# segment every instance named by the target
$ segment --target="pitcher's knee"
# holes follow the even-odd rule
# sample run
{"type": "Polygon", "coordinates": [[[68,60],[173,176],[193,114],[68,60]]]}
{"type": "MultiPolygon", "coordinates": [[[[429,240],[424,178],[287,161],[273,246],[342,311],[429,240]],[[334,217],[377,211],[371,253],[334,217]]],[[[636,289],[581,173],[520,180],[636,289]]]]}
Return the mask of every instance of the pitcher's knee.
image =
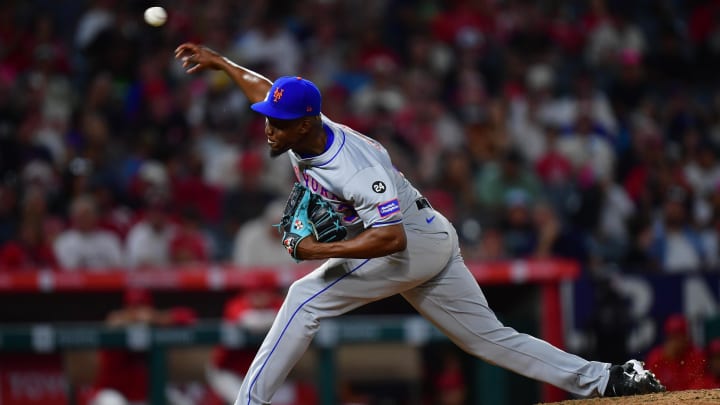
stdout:
{"type": "Polygon", "coordinates": [[[302,279],[293,283],[288,290],[285,301],[285,305],[296,319],[296,321],[301,323],[313,334],[319,326],[319,320],[321,316],[317,308],[313,303],[313,299],[316,298],[317,291],[313,291],[302,279]]]}
{"type": "Polygon", "coordinates": [[[314,284],[306,278],[302,278],[292,283],[287,292],[286,301],[290,301],[299,305],[306,304],[311,301],[311,298],[317,293],[311,284],[314,284]]]}

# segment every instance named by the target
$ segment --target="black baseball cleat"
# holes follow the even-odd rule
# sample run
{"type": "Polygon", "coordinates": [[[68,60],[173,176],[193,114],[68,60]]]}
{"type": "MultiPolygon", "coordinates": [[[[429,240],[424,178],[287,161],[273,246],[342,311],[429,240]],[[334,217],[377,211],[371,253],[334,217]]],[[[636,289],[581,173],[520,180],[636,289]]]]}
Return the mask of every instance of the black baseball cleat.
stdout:
{"type": "Polygon", "coordinates": [[[643,368],[644,363],[637,360],[630,360],[623,364],[611,366],[609,378],[603,397],[615,397],[655,393],[667,391],[666,389],[655,376],[653,373],[643,368]]]}

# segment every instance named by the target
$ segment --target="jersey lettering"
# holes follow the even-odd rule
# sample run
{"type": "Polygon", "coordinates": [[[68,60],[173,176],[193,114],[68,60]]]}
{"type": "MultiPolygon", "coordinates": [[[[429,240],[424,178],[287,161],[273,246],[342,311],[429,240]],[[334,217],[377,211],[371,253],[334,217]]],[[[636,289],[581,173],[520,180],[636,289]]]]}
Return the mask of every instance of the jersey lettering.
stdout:
{"type": "Polygon", "coordinates": [[[306,187],[312,191],[313,193],[318,194],[324,198],[330,200],[337,201],[342,200],[337,196],[328,190],[323,186],[315,179],[311,176],[304,172],[302,174],[302,181],[306,187]]]}

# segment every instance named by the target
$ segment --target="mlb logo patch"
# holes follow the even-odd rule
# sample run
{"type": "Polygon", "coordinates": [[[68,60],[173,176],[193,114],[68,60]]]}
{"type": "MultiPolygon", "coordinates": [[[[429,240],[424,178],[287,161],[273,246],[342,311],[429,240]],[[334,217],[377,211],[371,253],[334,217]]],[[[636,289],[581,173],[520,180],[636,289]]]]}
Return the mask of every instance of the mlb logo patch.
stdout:
{"type": "Polygon", "coordinates": [[[391,200],[377,205],[380,216],[384,218],[400,211],[400,207],[399,203],[397,199],[391,200]]]}
{"type": "Polygon", "coordinates": [[[304,227],[304,225],[302,221],[298,219],[297,218],[294,222],[294,229],[298,230],[302,230],[304,227]]]}

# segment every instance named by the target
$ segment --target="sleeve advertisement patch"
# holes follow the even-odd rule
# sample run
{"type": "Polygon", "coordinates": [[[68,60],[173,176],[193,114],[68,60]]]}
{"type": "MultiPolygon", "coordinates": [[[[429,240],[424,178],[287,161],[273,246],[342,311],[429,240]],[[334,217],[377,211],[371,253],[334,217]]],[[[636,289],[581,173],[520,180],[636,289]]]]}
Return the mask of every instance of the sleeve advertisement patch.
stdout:
{"type": "Polygon", "coordinates": [[[400,211],[400,207],[398,199],[393,199],[383,203],[378,204],[377,206],[379,213],[382,218],[389,216],[400,211]]]}

